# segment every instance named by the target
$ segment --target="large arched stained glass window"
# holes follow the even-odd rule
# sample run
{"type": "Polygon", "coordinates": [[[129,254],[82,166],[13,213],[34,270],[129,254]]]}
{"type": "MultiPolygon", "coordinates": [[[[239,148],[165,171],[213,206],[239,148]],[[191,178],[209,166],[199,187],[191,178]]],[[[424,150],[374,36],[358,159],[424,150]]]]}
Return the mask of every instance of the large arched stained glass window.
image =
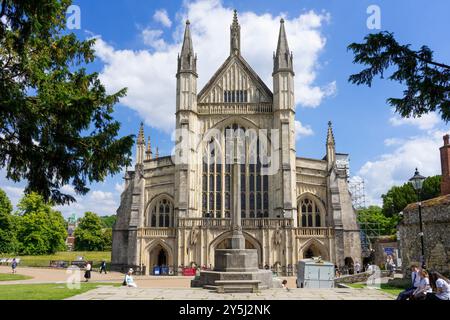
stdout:
{"type": "Polygon", "coordinates": [[[150,227],[173,227],[174,223],[173,220],[173,204],[168,198],[164,197],[155,201],[150,207],[148,212],[146,225],[150,227]]]}
{"type": "Polygon", "coordinates": [[[263,167],[258,156],[260,152],[260,144],[259,137],[255,134],[253,139],[248,130],[236,124],[234,124],[223,129],[218,136],[211,137],[204,150],[206,156],[203,157],[202,174],[202,215],[205,217],[225,217],[229,218],[232,204],[232,165],[234,152],[229,152],[230,145],[226,142],[230,135],[241,137],[232,141],[237,141],[237,145],[240,163],[240,176],[241,214],[243,218],[261,218],[269,216],[269,177],[261,173],[263,167]]]}
{"type": "Polygon", "coordinates": [[[299,214],[299,218],[298,221],[299,227],[322,227],[324,222],[322,215],[326,213],[321,211],[320,207],[317,201],[319,201],[310,197],[305,197],[300,201],[298,210],[299,214]]]}

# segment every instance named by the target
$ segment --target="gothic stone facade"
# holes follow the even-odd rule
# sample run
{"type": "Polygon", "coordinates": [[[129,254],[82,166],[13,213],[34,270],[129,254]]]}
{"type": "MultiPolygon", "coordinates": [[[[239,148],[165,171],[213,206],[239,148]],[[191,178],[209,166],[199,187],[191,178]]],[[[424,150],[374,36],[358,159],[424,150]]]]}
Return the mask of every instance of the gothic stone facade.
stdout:
{"type": "Polygon", "coordinates": [[[118,270],[130,267],[138,267],[150,274],[154,265],[166,265],[174,267],[196,265],[214,267],[214,249],[227,248],[230,234],[230,211],[236,199],[230,199],[232,179],[229,165],[217,163],[223,156],[219,149],[227,130],[255,131],[277,129],[280,134],[271,136],[271,144],[277,145],[275,152],[279,166],[273,174],[263,174],[261,162],[250,163],[245,143],[241,168],[241,197],[240,202],[243,230],[246,240],[246,247],[257,249],[260,267],[270,266],[282,271],[305,257],[318,256],[342,266],[362,259],[359,231],[347,183],[348,175],[347,165],[348,155],[336,153],[334,138],[330,122],[326,145],[326,155],[322,160],[296,157],[294,116],[295,112],[293,56],[289,49],[283,20],[281,20],[277,50],[274,55],[273,78],[273,91],[269,89],[240,54],[240,26],[235,13],[230,30],[230,55],[201,91],[197,92],[197,61],[191,37],[189,20],[187,21],[182,49],[178,58],[176,110],[176,128],[190,134],[201,134],[205,143],[180,149],[187,161],[180,164],[171,157],[153,156],[149,141],[146,147],[142,125],[137,141],[137,156],[135,170],[126,172],[125,185],[113,233],[112,267],[118,270]],[[214,130],[215,136],[207,136],[214,130]],[[219,148],[213,147],[217,143],[219,148]]]}

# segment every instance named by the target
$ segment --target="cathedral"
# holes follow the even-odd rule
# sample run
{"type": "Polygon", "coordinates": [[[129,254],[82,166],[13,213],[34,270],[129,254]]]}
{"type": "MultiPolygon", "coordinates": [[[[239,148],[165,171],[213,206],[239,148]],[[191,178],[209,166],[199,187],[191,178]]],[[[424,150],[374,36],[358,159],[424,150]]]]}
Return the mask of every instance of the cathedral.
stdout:
{"type": "Polygon", "coordinates": [[[190,32],[190,21],[186,22],[183,44],[177,61],[176,88],[176,146],[173,156],[159,156],[157,149],[154,155],[149,140],[146,144],[142,124],[137,139],[136,163],[133,169],[125,172],[125,185],[113,232],[112,269],[121,270],[131,267],[147,275],[153,274],[154,266],[167,266],[175,275],[181,267],[200,266],[214,269],[214,250],[230,248],[232,210],[240,210],[241,223],[246,249],[257,249],[259,268],[271,268],[281,274],[293,274],[298,260],[318,256],[341,267],[350,267],[361,260],[361,248],[360,233],[348,186],[348,155],[336,152],[332,127],[329,123],[323,159],[312,159],[297,156],[295,140],[294,55],[290,52],[283,18],[281,18],[277,48],[273,56],[273,85],[271,90],[245,60],[241,51],[240,25],[235,11],[230,30],[230,54],[201,91],[197,90],[197,60],[190,32]],[[237,177],[230,167],[234,160],[239,162],[237,177]]]}

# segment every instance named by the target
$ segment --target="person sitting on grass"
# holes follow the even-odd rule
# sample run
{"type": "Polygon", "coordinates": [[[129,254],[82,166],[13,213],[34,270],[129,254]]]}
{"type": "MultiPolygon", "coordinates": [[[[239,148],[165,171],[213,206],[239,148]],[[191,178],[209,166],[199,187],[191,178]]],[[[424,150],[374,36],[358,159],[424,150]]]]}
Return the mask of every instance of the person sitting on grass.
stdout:
{"type": "Polygon", "coordinates": [[[445,277],[438,272],[432,272],[430,277],[431,281],[431,285],[434,290],[435,291],[431,293],[427,293],[426,300],[435,300],[439,301],[444,300],[450,301],[450,280],[445,277]]]}
{"type": "Polygon", "coordinates": [[[137,288],[137,284],[134,281],[134,280],[132,276],[133,272],[133,270],[134,269],[130,268],[126,276],[125,277],[124,282],[123,284],[128,287],[130,287],[137,288]]]}

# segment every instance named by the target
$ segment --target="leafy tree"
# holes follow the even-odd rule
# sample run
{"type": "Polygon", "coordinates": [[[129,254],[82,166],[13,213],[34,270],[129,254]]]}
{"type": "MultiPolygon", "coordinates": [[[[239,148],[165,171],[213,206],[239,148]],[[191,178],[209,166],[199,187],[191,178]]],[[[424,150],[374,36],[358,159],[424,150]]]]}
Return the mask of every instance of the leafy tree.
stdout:
{"type": "Polygon", "coordinates": [[[435,176],[429,177],[424,181],[421,196],[422,199],[426,200],[434,198],[439,196],[441,191],[441,177],[442,176],[439,175],[435,176]]]}
{"type": "Polygon", "coordinates": [[[116,215],[113,215],[109,216],[101,216],[102,224],[103,228],[112,228],[114,224],[116,221],[116,215]]]}
{"type": "MultiPolygon", "coordinates": [[[[409,204],[417,201],[418,200],[416,192],[410,183],[406,183],[401,186],[395,186],[390,189],[386,194],[382,195],[383,203],[383,214],[389,217],[395,216],[405,208],[409,204]]],[[[427,200],[436,197],[440,195],[440,186],[441,176],[433,176],[425,179],[422,190],[421,195],[421,200],[427,200]]]]}
{"type": "Polygon", "coordinates": [[[82,251],[104,251],[105,244],[102,226],[102,222],[99,216],[92,212],[85,212],[84,217],[80,219],[78,226],[74,231],[75,241],[75,249],[82,251]]]}
{"type": "Polygon", "coordinates": [[[89,190],[88,183],[103,180],[107,175],[118,173],[123,166],[130,164],[131,148],[133,144],[133,135],[116,139],[121,125],[112,118],[113,107],[126,93],[125,89],[111,95],[107,94],[96,73],[88,73],[85,67],[95,59],[93,47],[95,39],[79,41],[74,34],[66,31],[66,20],[65,13],[71,1],[67,0],[16,1],[3,0],[0,4],[0,84],[0,166],[6,167],[7,178],[16,181],[27,180],[27,185],[24,191],[28,194],[34,191],[42,195],[46,202],[50,200],[57,204],[65,204],[75,201],[75,197],[61,192],[61,186],[72,184],[77,194],[86,194],[89,190]]]}
{"type": "Polygon", "coordinates": [[[51,205],[45,202],[44,198],[36,193],[32,192],[22,198],[18,205],[17,220],[17,236],[19,243],[19,250],[21,254],[32,255],[52,254],[66,249],[65,241],[67,236],[64,219],[61,213],[52,209],[51,205]]]}
{"type": "Polygon", "coordinates": [[[357,219],[360,224],[364,227],[364,223],[368,223],[373,224],[371,227],[375,228],[379,227],[380,235],[392,235],[396,233],[396,226],[398,222],[396,217],[388,217],[383,214],[382,208],[375,206],[371,206],[368,208],[358,210],[357,215],[357,219]]]}
{"type": "Polygon", "coordinates": [[[450,120],[450,66],[433,61],[433,52],[427,46],[423,46],[417,51],[411,49],[409,45],[401,45],[395,39],[393,33],[385,32],[366,35],[364,43],[352,43],[348,47],[354,54],[354,62],[368,67],[359,73],[350,76],[349,82],[359,85],[364,84],[370,87],[375,76],[383,78],[386,70],[393,67],[394,71],[387,79],[407,85],[402,98],[388,98],[388,103],[403,117],[418,117],[430,112],[439,111],[443,120],[447,122],[450,120]]]}
{"type": "Polygon", "coordinates": [[[12,213],[13,208],[11,203],[5,192],[0,188],[0,253],[14,253],[17,249],[17,243],[16,239],[14,217],[12,213]]]}
{"type": "Polygon", "coordinates": [[[111,250],[112,246],[112,228],[107,228],[103,229],[103,236],[104,246],[103,250],[111,250]]]}

